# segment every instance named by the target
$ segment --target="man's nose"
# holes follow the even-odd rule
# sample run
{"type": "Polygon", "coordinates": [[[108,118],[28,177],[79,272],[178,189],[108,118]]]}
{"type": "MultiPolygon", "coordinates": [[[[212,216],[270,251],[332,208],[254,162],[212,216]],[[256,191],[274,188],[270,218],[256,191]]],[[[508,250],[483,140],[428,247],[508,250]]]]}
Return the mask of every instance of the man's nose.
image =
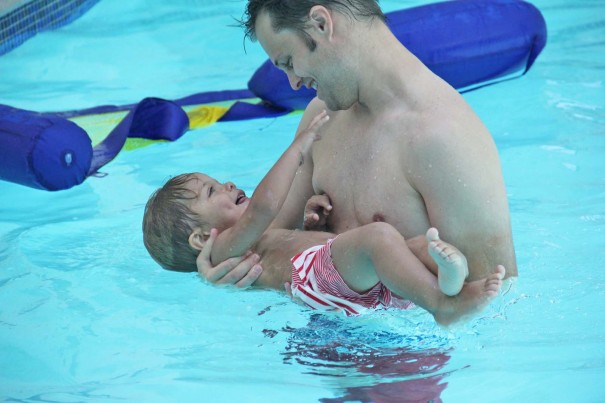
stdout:
{"type": "Polygon", "coordinates": [[[292,72],[288,72],[290,73],[287,73],[289,82],[293,90],[298,90],[301,88],[302,84],[302,79],[298,76],[292,72]]]}

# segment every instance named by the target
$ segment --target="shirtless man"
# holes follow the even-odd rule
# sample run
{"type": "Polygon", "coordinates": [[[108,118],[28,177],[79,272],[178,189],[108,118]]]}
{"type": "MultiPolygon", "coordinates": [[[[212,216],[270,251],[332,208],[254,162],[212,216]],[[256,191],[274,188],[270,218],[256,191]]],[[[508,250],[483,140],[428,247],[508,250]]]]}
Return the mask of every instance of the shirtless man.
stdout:
{"type": "MultiPolygon", "coordinates": [[[[337,234],[376,221],[384,221],[392,225],[408,240],[425,233],[430,226],[439,228],[442,239],[457,246],[468,259],[469,281],[484,277],[501,264],[506,267],[506,277],[517,276],[517,270],[507,198],[497,150],[489,131],[458,92],[433,73],[403,46],[384,23],[384,16],[375,0],[337,0],[280,2],[265,0],[249,0],[244,28],[251,39],[257,39],[275,65],[287,74],[292,88],[313,87],[317,89],[317,97],[309,103],[297,132],[309,125],[311,119],[324,109],[329,110],[330,120],[325,126],[322,143],[313,147],[311,164],[302,165],[278,219],[282,228],[301,228],[306,201],[315,194],[325,194],[334,206],[327,218],[327,229],[337,234]]],[[[209,251],[204,250],[198,259],[198,269],[210,282],[244,287],[254,282],[261,272],[256,255],[227,261],[213,268],[208,261],[209,251]]]]}

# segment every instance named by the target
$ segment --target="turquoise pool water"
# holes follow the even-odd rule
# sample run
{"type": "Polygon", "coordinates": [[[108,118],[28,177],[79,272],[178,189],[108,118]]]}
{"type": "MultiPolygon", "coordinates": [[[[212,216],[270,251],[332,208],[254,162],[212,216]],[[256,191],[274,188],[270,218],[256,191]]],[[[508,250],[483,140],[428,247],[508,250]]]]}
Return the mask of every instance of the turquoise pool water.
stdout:
{"type": "MultiPolygon", "coordinates": [[[[605,90],[605,1],[535,0],[549,25],[548,45],[527,76],[464,95],[490,128],[499,148],[509,195],[520,276],[516,286],[473,322],[449,332],[436,327],[425,312],[379,312],[358,319],[313,314],[277,293],[213,288],[191,275],[162,271],[143,249],[140,227],[143,208],[149,194],[171,174],[202,169],[222,180],[232,180],[249,193],[289,142],[300,116],[221,123],[188,133],[179,140],[122,153],[101,171],[107,174],[64,192],[48,193],[0,181],[0,399],[10,401],[76,401],[369,402],[434,401],[457,402],[605,402],[605,90]]],[[[178,98],[200,91],[244,88],[253,71],[267,58],[257,44],[247,44],[244,53],[241,30],[228,26],[241,15],[245,1],[180,0],[151,7],[144,1],[103,0],[77,21],[58,30],[39,35],[0,58],[0,103],[40,111],[79,109],[98,105],[133,103],[147,96],[178,98]]],[[[382,1],[385,11],[426,3],[421,1],[382,1]]]]}

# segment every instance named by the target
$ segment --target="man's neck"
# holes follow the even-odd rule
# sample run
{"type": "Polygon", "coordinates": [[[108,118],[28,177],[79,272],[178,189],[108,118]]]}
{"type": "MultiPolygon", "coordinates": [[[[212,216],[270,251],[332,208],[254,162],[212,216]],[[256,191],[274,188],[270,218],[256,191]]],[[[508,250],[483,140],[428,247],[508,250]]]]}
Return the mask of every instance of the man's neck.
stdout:
{"type": "Polygon", "coordinates": [[[390,31],[387,27],[381,24],[379,26],[374,24],[365,31],[365,38],[358,41],[352,45],[357,46],[359,58],[357,74],[359,85],[359,104],[361,108],[366,108],[369,113],[388,111],[395,103],[399,109],[407,104],[412,105],[413,98],[411,91],[415,78],[422,72],[423,67],[416,57],[409,52],[390,31]]]}

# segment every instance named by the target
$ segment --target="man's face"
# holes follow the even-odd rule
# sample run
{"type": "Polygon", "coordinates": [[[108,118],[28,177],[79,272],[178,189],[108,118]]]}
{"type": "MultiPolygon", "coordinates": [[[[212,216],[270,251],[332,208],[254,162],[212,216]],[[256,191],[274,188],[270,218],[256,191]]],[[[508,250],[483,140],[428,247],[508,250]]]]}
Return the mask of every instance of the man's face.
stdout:
{"type": "Polygon", "coordinates": [[[339,64],[331,49],[331,44],[320,35],[314,35],[312,27],[308,30],[316,45],[315,49],[311,50],[308,43],[303,39],[300,33],[293,30],[285,29],[275,33],[271,23],[271,16],[264,11],[257,18],[255,30],[257,39],[274,64],[287,74],[291,86],[295,91],[304,86],[308,88],[316,88],[318,98],[325,102],[329,110],[337,110],[346,109],[352,105],[347,104],[345,95],[348,89],[343,74],[343,69],[339,68],[339,64]]]}

